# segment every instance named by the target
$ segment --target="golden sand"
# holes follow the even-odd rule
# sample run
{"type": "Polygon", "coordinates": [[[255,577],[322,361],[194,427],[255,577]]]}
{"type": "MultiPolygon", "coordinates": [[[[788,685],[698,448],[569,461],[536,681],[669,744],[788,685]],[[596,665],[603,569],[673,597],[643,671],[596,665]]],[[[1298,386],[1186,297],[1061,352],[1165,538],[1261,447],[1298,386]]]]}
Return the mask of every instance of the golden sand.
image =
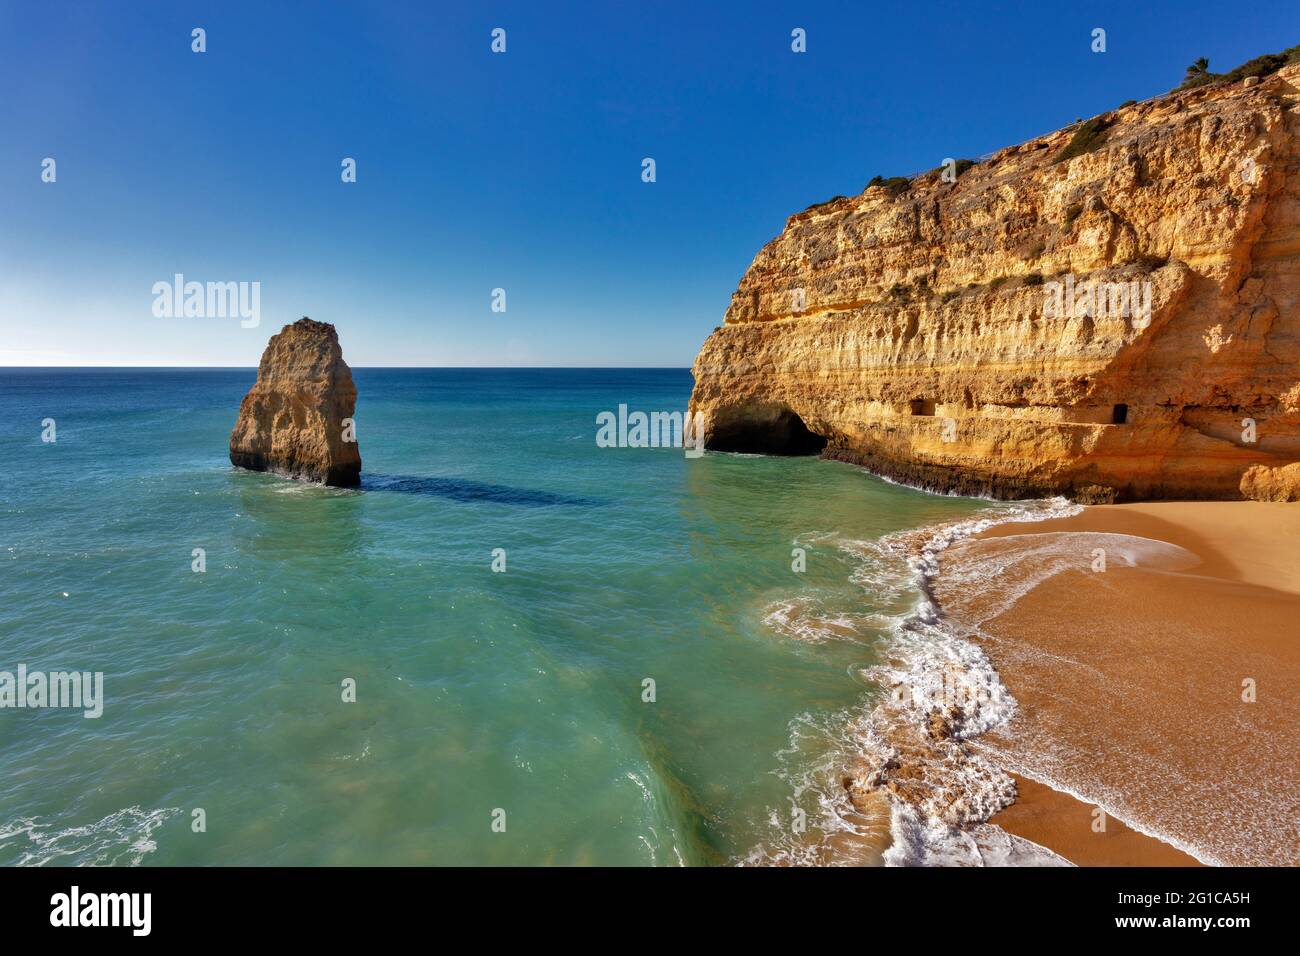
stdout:
{"type": "Polygon", "coordinates": [[[992,821],[1083,865],[1165,865],[1194,862],[1178,846],[1205,863],[1300,864],[1300,541],[1300,505],[1246,502],[1170,502],[1088,508],[1076,517],[1025,525],[1003,525],[951,549],[936,584],[936,597],[957,631],[981,643],[1020,706],[1009,726],[978,739],[977,745],[1020,779],[1020,801],[992,821]],[[987,587],[970,588],[971,575],[988,568],[987,587]],[[1097,804],[1107,809],[1105,829],[1095,827],[1097,804]],[[1097,549],[1106,551],[1105,571],[1094,570],[1097,549]]]}

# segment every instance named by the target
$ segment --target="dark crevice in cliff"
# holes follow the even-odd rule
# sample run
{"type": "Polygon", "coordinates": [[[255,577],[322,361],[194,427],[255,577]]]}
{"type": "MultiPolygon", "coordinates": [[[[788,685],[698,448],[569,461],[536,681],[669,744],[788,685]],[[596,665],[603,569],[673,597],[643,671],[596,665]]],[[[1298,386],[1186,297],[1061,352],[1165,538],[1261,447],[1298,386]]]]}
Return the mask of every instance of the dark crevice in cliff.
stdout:
{"type": "Polygon", "coordinates": [[[716,414],[705,445],[709,450],[793,456],[819,454],[827,446],[827,440],[809,429],[797,413],[785,406],[761,405],[727,409],[716,414]]]}

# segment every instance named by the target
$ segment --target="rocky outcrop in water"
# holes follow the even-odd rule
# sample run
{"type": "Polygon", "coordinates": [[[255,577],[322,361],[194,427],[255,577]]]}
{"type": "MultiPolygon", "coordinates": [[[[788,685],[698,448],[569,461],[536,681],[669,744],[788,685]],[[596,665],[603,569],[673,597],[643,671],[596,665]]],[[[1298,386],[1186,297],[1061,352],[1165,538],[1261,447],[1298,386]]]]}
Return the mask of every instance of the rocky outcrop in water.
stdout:
{"type": "Polygon", "coordinates": [[[237,466],[335,486],[357,486],[360,480],[361,460],[352,422],[357,394],[349,366],[345,363],[334,326],[304,317],[272,337],[260,361],[256,383],[244,398],[230,440],[230,461],[237,466]]]}
{"type": "Polygon", "coordinates": [[[1064,493],[1086,503],[1151,498],[1232,498],[1288,495],[1280,468],[1300,458],[1300,64],[1247,84],[1221,82],[1132,104],[968,164],[950,165],[912,179],[885,180],[793,215],[742,277],[721,326],[707,339],[695,363],[691,410],[703,413],[707,447],[722,450],[822,453],[925,488],[1015,498],[1064,493]]]}

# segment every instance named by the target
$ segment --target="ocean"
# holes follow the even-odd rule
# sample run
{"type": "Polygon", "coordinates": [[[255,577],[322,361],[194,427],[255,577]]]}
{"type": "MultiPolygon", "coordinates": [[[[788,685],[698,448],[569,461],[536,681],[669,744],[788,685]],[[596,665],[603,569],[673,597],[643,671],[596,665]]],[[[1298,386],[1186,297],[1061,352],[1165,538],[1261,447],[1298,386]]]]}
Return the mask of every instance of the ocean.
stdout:
{"type": "Polygon", "coordinates": [[[685,411],[692,383],[688,370],[354,369],[363,481],[360,490],[328,489],[230,467],[227,437],[256,370],[40,369],[0,369],[0,441],[5,473],[0,488],[0,670],[103,672],[102,717],[51,706],[0,711],[0,864],[505,864],[706,865],[777,862],[875,862],[888,837],[852,814],[841,778],[856,745],[849,730],[881,699],[880,665],[904,620],[924,601],[912,566],[878,547],[887,535],[972,518],[993,503],[915,492],[840,462],[713,453],[689,459],[680,448],[598,448],[597,416],[605,410],[685,411]]]}

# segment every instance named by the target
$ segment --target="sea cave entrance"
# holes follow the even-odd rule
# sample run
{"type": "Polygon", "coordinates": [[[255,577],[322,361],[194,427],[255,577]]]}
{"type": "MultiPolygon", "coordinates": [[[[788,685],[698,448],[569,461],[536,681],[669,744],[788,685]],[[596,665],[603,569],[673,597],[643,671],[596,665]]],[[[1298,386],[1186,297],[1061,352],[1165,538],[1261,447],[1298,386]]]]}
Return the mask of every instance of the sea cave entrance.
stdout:
{"type": "Polygon", "coordinates": [[[787,406],[772,404],[738,406],[722,409],[715,413],[706,447],[712,450],[789,456],[812,455],[820,453],[827,446],[827,439],[810,430],[799,415],[787,406]]]}

